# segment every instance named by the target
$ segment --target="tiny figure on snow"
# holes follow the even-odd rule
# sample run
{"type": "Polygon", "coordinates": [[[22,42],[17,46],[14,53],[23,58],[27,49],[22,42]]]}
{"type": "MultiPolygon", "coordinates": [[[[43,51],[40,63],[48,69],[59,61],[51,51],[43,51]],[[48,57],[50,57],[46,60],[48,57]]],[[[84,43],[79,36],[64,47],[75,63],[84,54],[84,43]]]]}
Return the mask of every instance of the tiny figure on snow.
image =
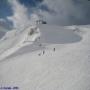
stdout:
{"type": "Polygon", "coordinates": [[[45,51],[43,51],[43,54],[45,54],[45,51]]]}
{"type": "Polygon", "coordinates": [[[38,39],[40,40],[40,36],[38,39]]]}
{"type": "Polygon", "coordinates": [[[56,49],[54,47],[53,49],[54,53],[56,49]]]}
{"type": "Polygon", "coordinates": [[[43,44],[39,44],[40,48],[42,45],[43,44]]]}
{"type": "Polygon", "coordinates": [[[41,56],[41,53],[37,54],[40,56],[41,56]]]}

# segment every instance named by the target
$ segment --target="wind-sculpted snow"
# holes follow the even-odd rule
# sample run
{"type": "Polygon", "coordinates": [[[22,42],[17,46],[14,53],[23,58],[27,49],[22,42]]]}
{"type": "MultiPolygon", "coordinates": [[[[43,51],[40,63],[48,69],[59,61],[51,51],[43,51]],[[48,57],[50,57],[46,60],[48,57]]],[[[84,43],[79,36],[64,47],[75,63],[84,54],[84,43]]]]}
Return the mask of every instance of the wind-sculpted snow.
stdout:
{"type": "Polygon", "coordinates": [[[40,36],[39,29],[33,26],[29,27],[23,30],[14,30],[6,32],[5,36],[2,37],[0,41],[0,60],[1,60],[13,53],[22,47],[28,45],[28,44],[32,44],[35,40],[37,38],[40,36]],[[31,35],[29,34],[31,31],[32,28],[34,31],[35,32],[31,35]],[[37,30],[34,30],[35,29],[37,30]]]}
{"type": "MultiPolygon", "coordinates": [[[[43,43],[41,43],[43,45],[38,46],[37,42],[40,43],[38,40],[37,38],[34,43],[35,44],[30,44],[27,46],[21,48],[15,53],[13,53],[13,56],[5,59],[4,62],[0,62],[0,84],[5,87],[10,86],[10,87],[15,86],[16,86],[20,89],[18,90],[90,90],[90,40],[90,26],[67,26],[69,27],[64,27],[63,26],[64,32],[59,27],[60,32],[62,33],[62,36],[59,37],[66,37],[65,35],[67,34],[67,43],[66,40],[63,44],[59,42],[59,44],[53,43],[52,45],[50,41],[49,44],[47,42],[43,43]],[[74,39],[72,35],[69,36],[70,33],[71,34],[75,35],[74,38],[78,37],[82,37],[80,40],[74,39]],[[72,40],[74,40],[76,41],[68,41],[68,36],[71,40],[71,36],[72,36],[72,40]],[[47,45],[47,46],[43,46],[45,45],[47,45]],[[15,55],[18,54],[20,55],[15,55]],[[33,53],[32,51],[33,49],[33,53]]],[[[43,26],[39,28],[41,33],[40,35],[43,35],[49,37],[48,35],[50,34],[52,38],[47,38],[50,40],[55,40],[51,31],[51,29],[49,33],[45,28],[49,28],[55,29],[58,33],[59,31],[54,26],[48,27],[50,26],[45,27],[43,26]],[[46,30],[46,33],[45,31],[42,30],[45,30],[46,30]],[[43,27],[44,27],[44,29],[42,28],[43,27]]],[[[18,38],[18,40],[23,40],[19,38],[18,38]]],[[[42,37],[44,38],[45,37],[41,36],[42,37]]]]}

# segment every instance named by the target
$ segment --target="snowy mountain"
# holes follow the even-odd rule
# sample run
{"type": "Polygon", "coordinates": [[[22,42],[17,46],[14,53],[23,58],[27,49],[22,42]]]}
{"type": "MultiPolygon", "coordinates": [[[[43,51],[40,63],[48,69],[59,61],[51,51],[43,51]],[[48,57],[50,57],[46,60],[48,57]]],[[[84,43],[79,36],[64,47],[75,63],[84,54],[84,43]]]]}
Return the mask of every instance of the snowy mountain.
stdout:
{"type": "Polygon", "coordinates": [[[1,35],[0,44],[0,84],[3,86],[16,86],[21,90],[90,90],[90,44],[89,40],[90,32],[90,26],[88,25],[74,26],[55,26],[49,25],[45,24],[47,25],[30,26],[26,28],[21,30],[17,30],[17,29],[6,32],[4,32],[0,28],[0,33],[3,33],[3,38],[1,35]]]}

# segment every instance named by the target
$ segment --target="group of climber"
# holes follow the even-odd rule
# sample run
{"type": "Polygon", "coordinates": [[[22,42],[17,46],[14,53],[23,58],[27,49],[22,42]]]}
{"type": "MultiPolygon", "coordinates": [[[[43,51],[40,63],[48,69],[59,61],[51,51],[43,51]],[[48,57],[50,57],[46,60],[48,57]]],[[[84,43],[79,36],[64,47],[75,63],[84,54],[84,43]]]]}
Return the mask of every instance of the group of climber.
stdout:
{"type": "MultiPolygon", "coordinates": [[[[43,50],[42,53],[37,54],[40,56],[42,55],[40,54],[44,55],[45,54],[45,50],[43,50]]],[[[56,48],[53,48],[54,53],[56,50],[56,48]]]]}

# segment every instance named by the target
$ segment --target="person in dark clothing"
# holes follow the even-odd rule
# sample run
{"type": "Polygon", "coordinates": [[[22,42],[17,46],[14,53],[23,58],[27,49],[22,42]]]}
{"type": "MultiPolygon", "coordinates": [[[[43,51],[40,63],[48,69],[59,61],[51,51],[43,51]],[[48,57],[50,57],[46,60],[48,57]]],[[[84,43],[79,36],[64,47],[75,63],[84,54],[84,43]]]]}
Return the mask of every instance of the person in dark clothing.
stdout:
{"type": "Polygon", "coordinates": [[[40,48],[42,45],[43,44],[39,44],[40,48]]]}
{"type": "Polygon", "coordinates": [[[53,48],[53,52],[54,51],[57,49],[53,48]]]}
{"type": "Polygon", "coordinates": [[[45,54],[45,51],[43,51],[43,54],[45,54]]]}
{"type": "Polygon", "coordinates": [[[38,55],[41,56],[40,52],[38,55]]]}

